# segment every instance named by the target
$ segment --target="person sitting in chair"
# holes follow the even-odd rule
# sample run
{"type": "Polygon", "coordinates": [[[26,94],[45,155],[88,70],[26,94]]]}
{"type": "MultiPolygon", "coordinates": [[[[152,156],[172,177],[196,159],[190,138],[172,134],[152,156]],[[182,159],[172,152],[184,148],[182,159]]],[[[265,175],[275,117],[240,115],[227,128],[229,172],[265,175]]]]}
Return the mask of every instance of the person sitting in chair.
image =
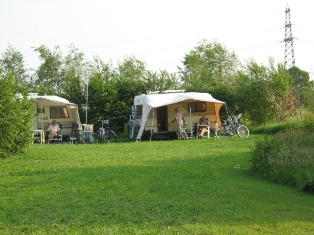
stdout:
{"type": "Polygon", "coordinates": [[[53,120],[53,121],[49,126],[47,130],[48,133],[49,131],[48,135],[48,139],[47,144],[49,144],[53,138],[59,134],[60,130],[60,128],[57,121],[55,120],[53,120]]]}
{"type": "Polygon", "coordinates": [[[199,138],[202,138],[205,132],[209,130],[208,129],[207,126],[210,125],[210,124],[208,120],[205,115],[201,115],[203,116],[199,119],[199,125],[203,125],[199,127],[199,133],[200,131],[199,138]]]}

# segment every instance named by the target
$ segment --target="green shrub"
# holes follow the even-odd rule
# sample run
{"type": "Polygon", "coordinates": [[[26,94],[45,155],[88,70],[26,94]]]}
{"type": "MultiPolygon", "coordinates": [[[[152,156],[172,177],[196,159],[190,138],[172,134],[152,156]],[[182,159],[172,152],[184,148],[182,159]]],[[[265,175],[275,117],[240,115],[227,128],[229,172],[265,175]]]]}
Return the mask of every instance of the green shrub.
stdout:
{"type": "Polygon", "coordinates": [[[308,113],[310,114],[306,114],[304,117],[304,119],[302,123],[303,123],[303,128],[308,131],[310,132],[314,132],[314,114],[312,113],[308,113]]]}
{"type": "Polygon", "coordinates": [[[265,137],[265,139],[256,142],[253,154],[253,163],[252,170],[256,175],[274,182],[298,187],[302,190],[310,192],[314,192],[314,133],[305,129],[305,123],[302,128],[281,132],[269,137],[265,137]]]}
{"type": "Polygon", "coordinates": [[[0,124],[1,128],[0,137],[0,158],[4,158],[15,155],[22,152],[27,149],[32,141],[32,134],[31,130],[32,122],[30,103],[26,98],[26,91],[23,98],[21,89],[13,82],[13,75],[9,74],[4,78],[0,78],[0,124]]]}

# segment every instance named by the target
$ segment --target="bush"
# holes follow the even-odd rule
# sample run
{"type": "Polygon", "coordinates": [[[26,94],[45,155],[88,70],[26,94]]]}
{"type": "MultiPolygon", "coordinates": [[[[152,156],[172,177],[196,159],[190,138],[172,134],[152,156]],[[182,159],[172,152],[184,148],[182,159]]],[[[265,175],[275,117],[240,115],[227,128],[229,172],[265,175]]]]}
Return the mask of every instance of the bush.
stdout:
{"type": "Polygon", "coordinates": [[[314,133],[314,114],[312,113],[308,113],[310,114],[306,114],[302,123],[303,123],[303,128],[308,131],[314,133]]]}
{"type": "Polygon", "coordinates": [[[314,123],[307,118],[302,123],[302,128],[298,128],[294,130],[290,129],[286,131],[280,132],[272,136],[265,137],[265,139],[256,142],[253,154],[253,162],[252,171],[258,176],[269,180],[273,182],[299,187],[302,191],[314,192],[314,133],[311,128],[308,127],[314,123]]]}
{"type": "Polygon", "coordinates": [[[22,152],[27,149],[32,141],[32,134],[31,129],[32,125],[31,106],[30,100],[29,102],[26,97],[27,92],[24,92],[24,97],[21,90],[18,85],[13,82],[13,75],[9,74],[4,78],[0,78],[0,124],[1,128],[0,137],[0,158],[4,158],[6,157],[15,155],[22,152]]]}

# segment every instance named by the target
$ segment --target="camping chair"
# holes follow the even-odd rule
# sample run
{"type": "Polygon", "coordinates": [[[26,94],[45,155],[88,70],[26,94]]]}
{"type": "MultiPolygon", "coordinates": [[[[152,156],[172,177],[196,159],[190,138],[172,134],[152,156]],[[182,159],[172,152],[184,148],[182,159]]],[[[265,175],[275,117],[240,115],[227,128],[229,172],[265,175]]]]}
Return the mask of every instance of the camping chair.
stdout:
{"type": "Polygon", "coordinates": [[[182,133],[184,135],[185,139],[193,139],[195,138],[194,133],[194,128],[192,124],[193,123],[185,123],[185,119],[183,122],[183,126],[182,133]]]}

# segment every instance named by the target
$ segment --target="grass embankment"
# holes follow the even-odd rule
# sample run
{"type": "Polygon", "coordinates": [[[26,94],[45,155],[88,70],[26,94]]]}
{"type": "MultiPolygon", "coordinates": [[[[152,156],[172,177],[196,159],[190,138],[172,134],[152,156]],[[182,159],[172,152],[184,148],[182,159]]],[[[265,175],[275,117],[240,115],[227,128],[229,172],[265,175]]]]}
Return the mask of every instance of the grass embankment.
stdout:
{"type": "Polygon", "coordinates": [[[32,145],[30,151],[24,156],[1,160],[0,183],[0,234],[7,234],[309,234],[314,232],[314,204],[313,195],[304,194],[293,188],[277,185],[252,177],[250,173],[253,145],[262,136],[254,135],[245,140],[234,136],[228,141],[224,138],[220,141],[213,139],[190,140],[186,141],[156,141],[152,142],[79,145],[32,145]]]}
{"type": "MultiPolygon", "coordinates": [[[[253,172],[257,175],[270,181],[296,187],[307,192],[314,193],[314,114],[308,114],[301,119],[280,125],[281,130],[273,135],[268,135],[263,139],[257,141],[253,155],[253,172]]],[[[272,132],[275,128],[271,128],[272,132]]]]}

